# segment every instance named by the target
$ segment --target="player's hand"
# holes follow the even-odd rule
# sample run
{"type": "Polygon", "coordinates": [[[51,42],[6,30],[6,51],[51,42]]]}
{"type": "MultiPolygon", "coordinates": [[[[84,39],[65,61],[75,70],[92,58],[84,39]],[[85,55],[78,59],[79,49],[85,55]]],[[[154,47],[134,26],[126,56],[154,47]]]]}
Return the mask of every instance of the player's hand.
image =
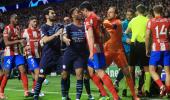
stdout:
{"type": "Polygon", "coordinates": [[[71,41],[70,39],[66,38],[65,38],[64,42],[65,42],[67,46],[69,46],[71,41]]]}
{"type": "Polygon", "coordinates": [[[26,39],[20,39],[19,41],[22,46],[26,46],[27,42],[26,39]]]}
{"type": "Polygon", "coordinates": [[[129,44],[131,44],[131,40],[130,39],[126,39],[126,43],[129,44]]]}
{"type": "Polygon", "coordinates": [[[149,57],[150,57],[150,51],[148,50],[146,50],[146,56],[149,57]]]}
{"type": "Polygon", "coordinates": [[[93,55],[95,54],[91,53],[90,52],[89,59],[93,60],[93,55]]]}
{"type": "Polygon", "coordinates": [[[63,34],[63,28],[59,29],[54,35],[56,37],[61,36],[59,35],[63,34]]]}

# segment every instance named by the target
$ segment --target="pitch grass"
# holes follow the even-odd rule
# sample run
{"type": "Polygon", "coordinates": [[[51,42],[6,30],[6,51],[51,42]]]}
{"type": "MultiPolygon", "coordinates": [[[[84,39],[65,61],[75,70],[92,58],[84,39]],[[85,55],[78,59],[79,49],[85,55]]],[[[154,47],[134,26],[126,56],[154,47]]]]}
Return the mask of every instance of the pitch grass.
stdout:
{"type": "MultiPolygon", "coordinates": [[[[60,81],[60,76],[53,77],[49,76],[46,78],[49,80],[49,84],[47,85],[43,84],[42,89],[43,93],[45,93],[45,96],[40,98],[40,100],[61,100],[60,81]]],[[[33,100],[33,98],[32,97],[26,98],[24,96],[23,90],[22,86],[21,81],[20,81],[17,79],[10,79],[7,84],[7,86],[5,90],[5,95],[8,97],[7,100],[33,100]]],[[[75,76],[71,76],[71,83],[70,92],[69,94],[71,99],[74,100],[75,100],[76,92],[76,81],[75,76]]],[[[98,100],[99,96],[99,93],[97,89],[91,81],[91,90],[92,94],[95,98],[95,100],[98,100]]],[[[119,91],[119,95],[121,96],[123,86],[125,85],[124,80],[122,80],[120,84],[119,91]]],[[[86,93],[85,89],[83,89],[83,93],[81,99],[82,100],[87,100],[88,98],[87,94],[86,93]]],[[[132,100],[131,95],[130,97],[130,92],[128,89],[128,97],[122,97],[122,100],[132,100]]],[[[153,99],[145,97],[146,98],[142,98],[142,100],[169,100],[167,99],[158,99],[160,98],[153,99]]],[[[32,84],[32,80],[30,75],[29,78],[29,87],[31,91],[32,84]]]]}

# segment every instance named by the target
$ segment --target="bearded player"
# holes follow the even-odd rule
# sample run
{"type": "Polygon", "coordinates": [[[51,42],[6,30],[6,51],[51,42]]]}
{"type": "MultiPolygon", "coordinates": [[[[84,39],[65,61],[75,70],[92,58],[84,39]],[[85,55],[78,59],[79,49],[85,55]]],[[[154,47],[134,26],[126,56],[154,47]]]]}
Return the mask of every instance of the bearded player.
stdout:
{"type": "Polygon", "coordinates": [[[36,16],[31,16],[29,19],[29,25],[27,29],[25,29],[22,35],[23,38],[25,38],[27,42],[25,47],[24,48],[25,55],[27,59],[27,61],[28,67],[30,72],[31,70],[31,72],[33,79],[32,91],[34,94],[34,89],[36,82],[38,78],[39,73],[39,69],[40,55],[41,51],[40,42],[41,37],[40,30],[38,28],[38,20],[36,16]]]}
{"type": "Polygon", "coordinates": [[[21,52],[19,44],[20,45],[24,43],[25,43],[25,39],[22,39],[21,37],[21,33],[20,29],[18,25],[18,16],[16,14],[12,14],[14,15],[11,15],[10,20],[10,24],[6,26],[4,31],[3,33],[5,46],[4,55],[4,62],[3,66],[5,71],[5,74],[2,81],[0,91],[0,98],[3,99],[5,98],[4,94],[4,90],[6,86],[8,80],[9,74],[9,73],[15,65],[19,70],[21,75],[21,79],[23,84],[24,92],[24,96],[30,96],[29,92],[28,91],[28,79],[26,73],[26,71],[24,67],[25,61],[24,57],[21,52]]]}

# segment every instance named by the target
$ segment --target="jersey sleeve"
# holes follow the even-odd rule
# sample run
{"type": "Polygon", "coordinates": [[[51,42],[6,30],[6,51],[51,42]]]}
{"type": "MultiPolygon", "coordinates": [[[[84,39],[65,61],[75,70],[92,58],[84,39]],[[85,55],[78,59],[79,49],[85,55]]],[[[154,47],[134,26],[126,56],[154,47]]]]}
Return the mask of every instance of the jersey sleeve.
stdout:
{"type": "Polygon", "coordinates": [[[28,43],[29,39],[29,36],[27,31],[26,28],[22,34],[22,38],[25,38],[28,43]]]}
{"type": "Polygon", "coordinates": [[[8,37],[10,32],[10,28],[9,27],[5,27],[3,34],[4,37],[8,37]]]}
{"type": "Polygon", "coordinates": [[[85,26],[86,24],[86,28],[88,31],[89,28],[93,28],[93,25],[94,21],[91,17],[90,19],[86,21],[85,26]]]}
{"type": "Polygon", "coordinates": [[[41,37],[48,36],[45,25],[42,25],[40,29],[41,37]]]}

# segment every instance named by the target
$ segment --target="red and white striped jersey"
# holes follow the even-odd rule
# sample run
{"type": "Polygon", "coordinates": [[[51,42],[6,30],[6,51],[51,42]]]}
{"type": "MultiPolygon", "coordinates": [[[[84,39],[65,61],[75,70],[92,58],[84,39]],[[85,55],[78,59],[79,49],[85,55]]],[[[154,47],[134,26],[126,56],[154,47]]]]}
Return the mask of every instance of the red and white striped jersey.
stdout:
{"type": "MultiPolygon", "coordinates": [[[[8,37],[8,40],[11,41],[18,40],[20,36],[21,32],[20,34],[20,28],[18,26],[14,28],[14,26],[13,25],[9,25],[5,27],[3,34],[4,37],[8,37]]],[[[19,50],[19,45],[17,44],[13,44],[15,45],[6,46],[4,52],[4,56],[9,56],[18,55],[20,53],[19,50]]]]}
{"type": "Polygon", "coordinates": [[[31,57],[40,58],[41,47],[40,44],[41,35],[39,30],[37,29],[34,30],[30,28],[26,28],[28,29],[25,29],[23,34],[22,37],[25,38],[26,38],[27,43],[25,49],[24,47],[24,51],[27,57],[31,57]]]}
{"type": "Polygon", "coordinates": [[[166,18],[162,18],[160,15],[159,17],[157,17],[150,19],[147,25],[147,29],[151,31],[152,35],[152,51],[165,51],[170,50],[170,40],[168,39],[169,35],[168,37],[170,30],[170,20],[166,18]]]}

